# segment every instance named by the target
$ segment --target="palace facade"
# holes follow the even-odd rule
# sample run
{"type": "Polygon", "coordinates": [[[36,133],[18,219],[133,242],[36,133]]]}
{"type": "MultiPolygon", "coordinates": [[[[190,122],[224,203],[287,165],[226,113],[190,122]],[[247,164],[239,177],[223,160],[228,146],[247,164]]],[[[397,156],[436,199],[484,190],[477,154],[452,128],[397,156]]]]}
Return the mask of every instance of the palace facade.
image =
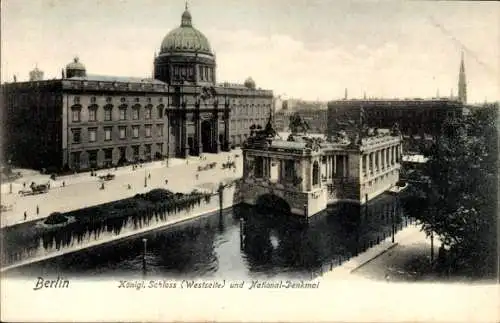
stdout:
{"type": "Polygon", "coordinates": [[[248,138],[251,125],[264,126],[271,112],[273,101],[273,91],[257,88],[256,84],[250,77],[241,84],[216,83],[216,58],[206,37],[193,26],[191,14],[186,6],[179,27],[169,32],[162,41],[159,53],[154,60],[154,78],[117,77],[88,74],[85,66],[76,58],[66,66],[60,79],[42,80],[43,74],[38,68],[30,76],[30,81],[2,84],[2,125],[4,132],[4,156],[19,166],[58,170],[65,169],[80,170],[117,166],[125,163],[175,157],[197,156],[203,153],[217,153],[241,144],[248,138]]]}
{"type": "Polygon", "coordinates": [[[285,140],[277,138],[274,131],[268,131],[273,127],[269,126],[266,129],[253,135],[243,146],[243,176],[241,189],[243,202],[252,205],[269,204],[279,208],[283,212],[308,217],[322,211],[330,204],[341,202],[350,202],[363,204],[392,188],[398,184],[403,151],[401,134],[398,129],[361,130],[351,137],[342,131],[327,141],[300,134],[292,134],[285,140]]]}

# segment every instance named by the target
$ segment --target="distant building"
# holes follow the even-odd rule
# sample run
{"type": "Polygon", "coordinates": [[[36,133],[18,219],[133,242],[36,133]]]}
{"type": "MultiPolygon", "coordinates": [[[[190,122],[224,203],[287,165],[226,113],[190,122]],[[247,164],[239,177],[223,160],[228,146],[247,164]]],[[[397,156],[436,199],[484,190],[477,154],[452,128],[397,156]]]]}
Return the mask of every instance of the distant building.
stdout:
{"type": "Polygon", "coordinates": [[[288,100],[283,102],[283,109],[276,112],[275,121],[277,131],[288,131],[288,125],[290,116],[297,112],[300,115],[302,119],[306,121],[309,126],[311,133],[326,133],[327,129],[327,107],[326,103],[315,101],[288,100]]]}
{"type": "Polygon", "coordinates": [[[42,81],[44,77],[44,72],[38,69],[38,67],[35,67],[35,69],[31,71],[30,70],[29,77],[29,81],[42,81]]]}
{"type": "Polygon", "coordinates": [[[348,132],[352,129],[357,129],[361,120],[370,127],[389,128],[397,122],[407,145],[406,150],[418,150],[410,140],[421,140],[431,141],[441,132],[441,126],[446,119],[455,118],[463,118],[467,113],[468,109],[460,102],[456,100],[444,99],[433,99],[429,100],[413,99],[405,100],[346,100],[332,101],[328,103],[328,136],[333,136],[338,132],[343,130],[348,132]]]}
{"type": "Polygon", "coordinates": [[[2,84],[2,92],[5,104],[2,105],[2,126],[5,131],[4,141],[5,152],[17,165],[36,168],[81,170],[119,165],[130,162],[143,161],[168,157],[184,157],[230,150],[232,146],[239,145],[248,138],[251,124],[264,126],[272,110],[273,91],[258,88],[254,80],[249,78],[242,84],[216,83],[216,58],[206,37],[193,26],[191,14],[186,6],[179,27],[169,32],[162,41],[159,54],[154,56],[154,78],[119,77],[89,74],[80,60],[76,58],[65,67],[60,80],[43,80],[43,74],[36,68],[30,75],[30,81],[2,84]]]}
{"type": "Polygon", "coordinates": [[[458,87],[459,97],[454,99],[452,93],[450,98],[416,99],[347,99],[328,102],[328,135],[332,136],[342,130],[356,129],[361,121],[370,127],[387,128],[397,123],[405,139],[405,144],[409,145],[406,150],[414,150],[409,140],[415,139],[432,140],[441,132],[441,126],[446,119],[465,117],[470,111],[469,107],[465,105],[467,99],[465,69],[462,55],[460,66],[458,87]]]}

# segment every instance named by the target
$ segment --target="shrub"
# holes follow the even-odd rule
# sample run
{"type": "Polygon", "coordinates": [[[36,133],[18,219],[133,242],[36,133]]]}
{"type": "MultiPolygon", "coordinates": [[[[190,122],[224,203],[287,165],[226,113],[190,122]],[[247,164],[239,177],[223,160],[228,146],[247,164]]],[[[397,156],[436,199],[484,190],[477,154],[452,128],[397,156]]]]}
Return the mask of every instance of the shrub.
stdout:
{"type": "Polygon", "coordinates": [[[68,218],[62,214],[58,212],[54,212],[50,214],[44,222],[46,224],[52,225],[66,223],[68,220],[68,218]]]}
{"type": "Polygon", "coordinates": [[[146,193],[141,197],[151,202],[156,203],[164,200],[168,200],[172,198],[173,194],[171,191],[164,189],[154,189],[146,193]]]}
{"type": "Polygon", "coordinates": [[[127,199],[125,200],[117,201],[116,203],[112,204],[112,207],[115,209],[122,209],[135,208],[137,204],[137,203],[135,200],[131,199],[127,199]]]}

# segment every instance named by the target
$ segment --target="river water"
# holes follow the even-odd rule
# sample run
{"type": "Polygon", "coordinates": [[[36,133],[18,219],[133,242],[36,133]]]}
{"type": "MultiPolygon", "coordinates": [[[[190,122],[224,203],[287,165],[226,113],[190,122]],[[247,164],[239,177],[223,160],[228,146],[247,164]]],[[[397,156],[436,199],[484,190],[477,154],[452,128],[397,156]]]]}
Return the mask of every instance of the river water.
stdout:
{"type": "Polygon", "coordinates": [[[292,218],[273,214],[246,206],[238,206],[226,211],[181,223],[168,228],[58,257],[11,270],[6,273],[10,276],[33,276],[62,275],[67,278],[85,276],[114,278],[118,277],[183,278],[216,278],[239,279],[282,277],[297,278],[309,278],[329,269],[376,244],[392,234],[393,229],[400,230],[406,223],[404,212],[395,197],[384,194],[366,207],[347,204],[340,204],[310,219],[308,224],[300,223],[292,218]],[[143,239],[147,239],[145,249],[143,239]]]}

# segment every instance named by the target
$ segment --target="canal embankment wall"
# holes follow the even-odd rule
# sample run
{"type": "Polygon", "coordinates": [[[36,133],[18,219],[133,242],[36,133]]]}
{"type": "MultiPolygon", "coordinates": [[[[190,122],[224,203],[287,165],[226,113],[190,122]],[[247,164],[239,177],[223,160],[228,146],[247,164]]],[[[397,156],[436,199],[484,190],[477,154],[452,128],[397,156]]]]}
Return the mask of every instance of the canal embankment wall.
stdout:
{"type": "MultiPolygon", "coordinates": [[[[125,222],[121,223],[119,229],[111,225],[103,230],[89,230],[83,234],[79,235],[64,233],[58,236],[54,235],[51,241],[47,241],[47,237],[40,236],[34,241],[30,241],[29,245],[23,246],[4,246],[2,257],[2,267],[0,271],[3,272],[22,266],[60,256],[104,244],[113,242],[151,231],[166,228],[182,222],[213,214],[235,206],[241,202],[240,194],[239,181],[235,180],[225,185],[221,192],[211,193],[209,199],[201,199],[200,202],[191,208],[179,209],[168,214],[160,214],[156,213],[141,219],[127,218],[125,222]]],[[[39,225],[43,223],[44,219],[39,219],[39,225]]]]}

